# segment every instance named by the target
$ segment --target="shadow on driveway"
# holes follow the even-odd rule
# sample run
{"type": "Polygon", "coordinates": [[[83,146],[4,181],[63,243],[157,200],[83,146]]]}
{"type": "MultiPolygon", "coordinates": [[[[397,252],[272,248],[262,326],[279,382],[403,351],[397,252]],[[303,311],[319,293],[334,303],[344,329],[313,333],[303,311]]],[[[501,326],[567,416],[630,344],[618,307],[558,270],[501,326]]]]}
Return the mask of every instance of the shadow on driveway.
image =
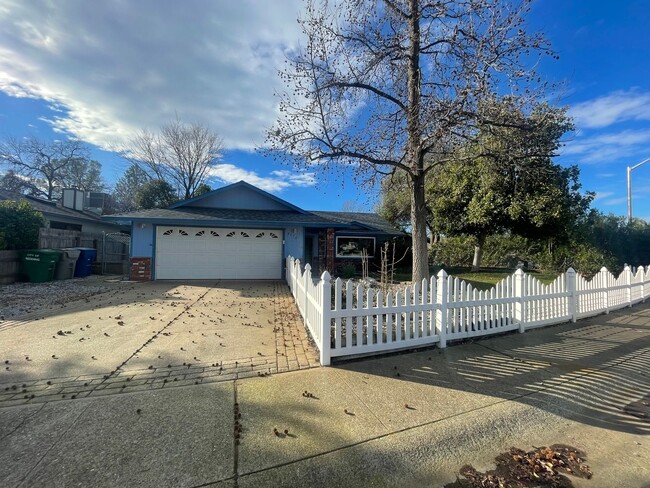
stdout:
{"type": "MultiPolygon", "coordinates": [[[[451,346],[445,349],[436,348],[373,359],[365,359],[339,364],[335,367],[342,370],[434,387],[473,393],[531,405],[584,424],[634,434],[650,434],[650,419],[628,414],[630,404],[642,400],[650,391],[650,303],[580,321],[575,324],[566,324],[484,339],[451,346]]],[[[421,400],[435,401],[423,387],[421,400]]]]}

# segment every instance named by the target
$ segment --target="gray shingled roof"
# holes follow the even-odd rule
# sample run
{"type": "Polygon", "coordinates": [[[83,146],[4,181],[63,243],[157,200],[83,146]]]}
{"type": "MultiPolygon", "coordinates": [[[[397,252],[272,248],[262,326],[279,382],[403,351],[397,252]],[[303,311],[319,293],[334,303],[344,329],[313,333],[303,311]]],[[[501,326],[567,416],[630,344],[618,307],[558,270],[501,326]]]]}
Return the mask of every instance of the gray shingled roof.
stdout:
{"type": "Polygon", "coordinates": [[[0,190],[0,200],[7,200],[18,201],[22,199],[27,201],[38,211],[42,213],[50,220],[54,217],[64,217],[95,222],[104,222],[98,214],[87,211],[80,211],[57,206],[56,202],[4,190],[0,190]]]}
{"type": "Polygon", "coordinates": [[[226,224],[237,221],[266,222],[296,224],[317,224],[324,225],[331,224],[331,220],[309,213],[301,213],[293,211],[274,211],[196,207],[182,207],[173,209],[153,209],[137,211],[118,215],[106,216],[107,218],[125,220],[133,219],[156,220],[186,220],[209,221],[226,224]]]}
{"type": "Polygon", "coordinates": [[[291,225],[306,225],[344,227],[353,226],[357,223],[392,235],[401,235],[404,234],[378,215],[373,213],[328,212],[314,211],[303,213],[291,211],[274,211],[194,207],[180,207],[173,209],[150,209],[115,215],[108,216],[104,219],[127,220],[152,220],[156,221],[173,220],[193,220],[200,222],[227,225],[232,222],[281,223],[291,225]]]}
{"type": "Polygon", "coordinates": [[[376,229],[380,230],[383,232],[395,235],[405,235],[402,231],[397,229],[382,217],[375,213],[347,212],[315,211],[310,212],[314,214],[333,221],[349,224],[356,223],[376,229]]]}

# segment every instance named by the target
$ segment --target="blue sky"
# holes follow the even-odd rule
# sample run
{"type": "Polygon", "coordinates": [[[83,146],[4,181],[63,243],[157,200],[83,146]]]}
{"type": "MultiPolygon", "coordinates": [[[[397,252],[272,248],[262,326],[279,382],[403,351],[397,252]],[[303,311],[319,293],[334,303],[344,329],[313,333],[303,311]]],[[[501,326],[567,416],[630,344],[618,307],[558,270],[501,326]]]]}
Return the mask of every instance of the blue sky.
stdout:
{"type": "MultiPolygon", "coordinates": [[[[264,142],[264,131],[275,120],[277,100],[273,92],[283,89],[277,74],[287,50],[297,47],[300,41],[296,18],[301,7],[300,0],[264,2],[253,0],[203,2],[194,0],[180,2],[148,0],[134,2],[67,0],[63,2],[0,0],[0,133],[0,137],[32,135],[43,138],[62,138],[69,133],[93,145],[95,158],[102,162],[106,182],[112,184],[129,165],[113,152],[140,128],[154,129],[177,114],[184,121],[196,121],[212,127],[223,137],[226,149],[210,183],[215,187],[243,179],[304,208],[338,210],[346,201],[371,209],[375,198],[345,175],[298,172],[253,151],[264,142]]],[[[559,162],[581,166],[583,188],[597,192],[594,206],[607,213],[626,214],[625,168],[650,156],[650,15],[646,0],[614,2],[601,0],[546,0],[536,2],[529,18],[530,28],[543,30],[560,56],[560,61],[544,61],[540,70],[548,80],[562,84],[556,102],[570,106],[578,130],[568,136],[559,162]]],[[[634,171],[634,216],[650,219],[650,164],[634,171]]]]}

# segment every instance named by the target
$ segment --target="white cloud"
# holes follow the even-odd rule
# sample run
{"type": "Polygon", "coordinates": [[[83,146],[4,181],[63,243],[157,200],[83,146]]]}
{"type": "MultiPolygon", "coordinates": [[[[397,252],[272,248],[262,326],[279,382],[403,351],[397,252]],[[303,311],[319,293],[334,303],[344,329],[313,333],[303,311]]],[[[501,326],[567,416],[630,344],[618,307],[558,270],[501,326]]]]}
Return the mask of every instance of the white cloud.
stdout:
{"type": "Polygon", "coordinates": [[[242,180],[266,191],[273,192],[280,192],[285,189],[291,187],[296,186],[305,187],[312,186],[316,183],[314,173],[295,173],[288,171],[272,171],[269,177],[260,176],[257,172],[247,170],[229,163],[218,164],[211,168],[210,172],[210,176],[224,183],[228,184],[237,182],[242,180]]]}
{"type": "Polygon", "coordinates": [[[610,197],[610,196],[614,195],[614,192],[609,191],[605,191],[603,192],[595,192],[595,197],[594,195],[593,201],[595,201],[610,197]]]}
{"type": "Polygon", "coordinates": [[[296,48],[300,34],[296,20],[300,6],[299,0],[268,2],[250,0],[207,2],[194,0],[176,1],[143,0],[135,2],[91,2],[72,0],[64,2],[4,0],[0,13],[3,34],[0,38],[0,89],[11,96],[38,98],[48,101],[57,115],[46,119],[55,129],[107,149],[119,148],[137,129],[146,128],[155,129],[177,114],[182,120],[201,123],[214,128],[223,138],[227,149],[248,149],[263,142],[264,131],[276,117],[275,91],[283,88],[277,73],[287,51],[296,48]]]}
{"type": "Polygon", "coordinates": [[[586,164],[609,162],[617,161],[625,158],[631,159],[630,165],[635,162],[634,158],[647,153],[650,142],[650,129],[642,130],[627,130],[614,133],[600,134],[592,136],[583,136],[567,142],[561,152],[562,156],[573,156],[578,158],[579,162],[586,164]]]}
{"type": "Polygon", "coordinates": [[[619,122],[631,120],[650,120],[650,93],[639,92],[636,90],[630,90],[626,91],[617,91],[608,95],[574,105],[570,111],[570,115],[575,116],[577,126],[584,128],[602,128],[619,122]]]}
{"type": "Polygon", "coordinates": [[[297,173],[292,171],[282,170],[271,171],[272,175],[289,182],[294,186],[305,187],[310,187],[315,185],[316,183],[315,173],[311,172],[303,172],[297,173]]]}
{"type": "Polygon", "coordinates": [[[606,200],[602,203],[605,205],[611,206],[620,205],[627,202],[627,198],[625,197],[621,197],[617,198],[606,200]]]}

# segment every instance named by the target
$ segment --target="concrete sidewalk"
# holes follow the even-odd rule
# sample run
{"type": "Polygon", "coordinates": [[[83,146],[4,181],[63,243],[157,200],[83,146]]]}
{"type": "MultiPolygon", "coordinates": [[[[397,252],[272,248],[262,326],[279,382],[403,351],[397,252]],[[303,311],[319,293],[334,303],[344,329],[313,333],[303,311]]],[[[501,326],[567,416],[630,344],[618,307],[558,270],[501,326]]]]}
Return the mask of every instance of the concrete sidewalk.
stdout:
{"type": "Polygon", "coordinates": [[[346,363],[330,368],[319,368],[222,382],[74,399],[59,399],[38,404],[0,407],[0,486],[111,486],[175,487],[222,486],[226,487],[295,486],[441,486],[455,480],[460,467],[468,463],[482,471],[494,467],[494,456],[513,446],[524,449],[553,444],[567,444],[585,451],[594,476],[591,480],[571,479],[577,487],[650,487],[650,422],[625,412],[627,406],[650,395],[650,305],[639,306],[579,322],[437,349],[346,363]]]}

